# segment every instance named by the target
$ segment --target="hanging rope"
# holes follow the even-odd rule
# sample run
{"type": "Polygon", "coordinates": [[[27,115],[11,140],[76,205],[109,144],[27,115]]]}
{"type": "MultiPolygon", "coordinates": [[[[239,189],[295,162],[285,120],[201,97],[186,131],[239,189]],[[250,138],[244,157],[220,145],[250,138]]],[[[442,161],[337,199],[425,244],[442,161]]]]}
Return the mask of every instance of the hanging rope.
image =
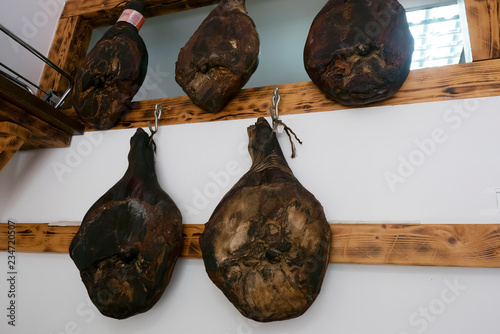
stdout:
{"type": "Polygon", "coordinates": [[[278,88],[275,88],[273,97],[272,98],[272,107],[270,107],[270,111],[273,125],[273,131],[278,132],[277,130],[279,125],[283,126],[283,128],[287,135],[288,135],[291,146],[292,153],[291,158],[296,158],[296,147],[292,139],[291,133],[294,136],[298,143],[302,145],[302,142],[297,136],[292,129],[287,126],[284,122],[279,119],[279,114],[278,107],[281,97],[279,93],[278,88]]]}
{"type": "Polygon", "coordinates": [[[290,133],[293,134],[293,135],[298,143],[302,145],[302,142],[297,136],[291,128],[290,128],[284,123],[280,120],[276,120],[275,123],[275,124],[283,126],[283,128],[287,135],[288,135],[291,146],[292,153],[291,158],[295,158],[296,156],[296,148],[291,136],[290,133]]]}

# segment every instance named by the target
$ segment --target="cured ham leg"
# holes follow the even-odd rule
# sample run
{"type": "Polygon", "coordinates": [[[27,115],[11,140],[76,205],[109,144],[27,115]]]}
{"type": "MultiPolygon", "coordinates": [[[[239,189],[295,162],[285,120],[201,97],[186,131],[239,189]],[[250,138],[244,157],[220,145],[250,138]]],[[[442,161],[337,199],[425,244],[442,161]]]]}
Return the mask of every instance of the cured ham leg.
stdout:
{"type": "Polygon", "coordinates": [[[253,161],[250,169],[223,198],[206,224],[205,229],[199,239],[207,274],[215,284],[244,316],[262,322],[290,319],[301,315],[308,309],[319,293],[327,267],[331,240],[331,231],[320,203],[294,176],[286,161],[275,135],[265,118],[259,118],[255,125],[248,127],[249,141],[249,151],[253,161]]]}
{"type": "Polygon", "coordinates": [[[140,88],[146,76],[148,64],[148,55],[146,47],[138,32],[144,22],[143,14],[146,4],[144,0],[131,0],[125,5],[125,9],[117,22],[107,31],[86,56],[76,73],[74,78],[73,105],[77,113],[88,127],[103,130],[111,128],[130,108],[131,101],[140,88]]]}
{"type": "Polygon", "coordinates": [[[220,112],[231,98],[235,96],[248,81],[258,66],[258,57],[260,44],[258,35],[254,23],[247,13],[245,6],[245,0],[221,0],[219,4],[202,23],[180,52],[176,64],[175,79],[194,104],[207,111],[214,112],[220,112]]]}
{"type": "Polygon", "coordinates": [[[82,280],[92,301],[102,314],[117,319],[123,319],[148,310],[158,301],[169,282],[176,261],[182,249],[182,220],[180,212],[174,202],[162,189],[157,181],[154,163],[153,145],[149,136],[141,129],[132,137],[129,158],[129,166],[124,176],[95,203],[87,212],[70,246],[69,253],[80,272],[82,280]]]}
{"type": "Polygon", "coordinates": [[[362,105],[386,99],[394,95],[401,87],[409,74],[414,45],[414,41],[409,29],[405,11],[397,0],[329,0],[313,21],[304,49],[304,62],[306,70],[311,79],[327,97],[344,105],[362,105]]]}

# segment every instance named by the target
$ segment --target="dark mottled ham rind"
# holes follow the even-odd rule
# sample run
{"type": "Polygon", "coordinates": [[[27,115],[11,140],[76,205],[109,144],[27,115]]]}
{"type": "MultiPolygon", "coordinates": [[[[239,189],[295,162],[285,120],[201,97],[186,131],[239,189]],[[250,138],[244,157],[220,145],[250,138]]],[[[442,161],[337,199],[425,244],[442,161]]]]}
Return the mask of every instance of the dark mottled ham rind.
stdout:
{"type": "Polygon", "coordinates": [[[194,104],[207,111],[218,112],[223,109],[230,99],[236,95],[248,81],[258,66],[258,57],[260,45],[259,38],[253,21],[247,14],[244,0],[222,0],[219,4],[202,23],[187,43],[180,51],[176,64],[175,79],[194,104]]]}
{"type": "Polygon", "coordinates": [[[378,101],[391,97],[401,88],[409,73],[414,45],[414,41],[409,29],[404,8],[395,0],[330,0],[315,18],[306,41],[304,52],[304,60],[305,68],[311,79],[327,97],[344,105],[361,105],[378,101]]]}
{"type": "Polygon", "coordinates": [[[250,139],[249,149],[253,162],[250,169],[223,198],[206,224],[205,229],[199,239],[206,270],[209,277],[243,315],[257,321],[265,322],[295,318],[305,312],[313,302],[319,293],[328,264],[329,253],[331,241],[331,231],[322,207],[316,198],[299,183],[288,166],[274,133],[265,118],[259,118],[256,124],[247,128],[250,139]]]}
{"type": "MultiPolygon", "coordinates": [[[[129,111],[131,101],[140,88],[146,76],[148,64],[148,53],[144,42],[138,33],[138,28],[127,22],[121,21],[114,24],[102,37],[85,57],[75,75],[74,80],[74,88],[72,98],[74,109],[88,127],[103,130],[111,128],[122,116],[129,111]]],[[[132,0],[127,3],[124,9],[133,9],[141,13],[144,12],[145,0],[132,0]]]]}
{"type": "Polygon", "coordinates": [[[153,148],[148,135],[139,128],[131,140],[131,149],[129,155],[129,166],[124,176],[95,203],[86,214],[79,229],[71,243],[69,253],[80,272],[82,280],[92,301],[102,314],[117,319],[123,319],[148,310],[158,301],[169,282],[176,261],[182,249],[182,218],[180,212],[174,202],[161,188],[156,177],[153,148]]]}

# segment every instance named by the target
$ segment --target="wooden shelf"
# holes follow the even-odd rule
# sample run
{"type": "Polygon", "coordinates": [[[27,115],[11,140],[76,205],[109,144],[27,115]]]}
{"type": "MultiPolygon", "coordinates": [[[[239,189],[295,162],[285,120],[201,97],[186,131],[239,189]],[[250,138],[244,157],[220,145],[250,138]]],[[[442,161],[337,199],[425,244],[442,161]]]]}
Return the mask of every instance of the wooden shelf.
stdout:
{"type": "MultiPolygon", "coordinates": [[[[500,94],[500,60],[495,58],[499,57],[497,40],[500,36],[498,24],[498,13],[494,13],[490,10],[493,2],[497,8],[496,0],[462,0],[462,6],[471,20],[470,26],[471,36],[478,36],[476,43],[472,43],[472,52],[475,60],[491,59],[486,62],[478,62],[423,69],[411,71],[410,75],[400,91],[393,98],[368,106],[390,106],[417,103],[496,96],[500,94]]],[[[131,111],[114,129],[144,127],[149,119],[156,103],[161,103],[165,111],[159,125],[177,124],[268,116],[270,101],[275,86],[244,89],[236,96],[222,112],[215,114],[205,112],[194,105],[187,96],[142,101],[134,103],[131,111]]],[[[114,23],[120,14],[119,0],[68,0],[65,5],[48,58],[68,73],[73,73],[80,60],[85,56],[90,42],[90,33],[92,29],[114,23]]],[[[328,99],[310,82],[277,85],[281,93],[280,113],[284,115],[336,110],[352,108],[340,105],[328,99]]],[[[146,17],[158,16],[198,7],[216,4],[219,1],[195,0],[148,0],[149,6],[145,14],[146,17]]],[[[63,80],[58,80],[58,74],[46,67],[40,83],[41,88],[51,88],[60,93],[67,88],[63,80]]],[[[66,109],[65,114],[75,117],[74,111],[66,109]]]]}
{"type": "MultiPolygon", "coordinates": [[[[446,224],[424,225],[380,224],[332,224],[333,240],[330,261],[338,263],[383,264],[480,267],[500,267],[500,225],[464,225],[446,224]]],[[[472,63],[417,70],[412,71],[401,90],[392,98],[369,106],[390,106],[416,103],[487,97],[500,95],[500,59],[499,46],[500,36],[498,2],[494,0],[459,0],[460,5],[467,13],[473,59],[472,63]]],[[[220,113],[214,114],[205,112],[193,105],[186,96],[143,101],[133,103],[132,110],[115,128],[145,127],[157,102],[162,104],[164,111],[159,125],[214,121],[267,116],[273,89],[278,86],[281,95],[280,114],[296,114],[337,110],[349,108],[327,99],[310,81],[273,86],[245,89],[220,113]]],[[[92,29],[113,24],[120,13],[119,4],[122,0],[68,0],[60,18],[48,58],[68,73],[73,73],[87,52],[92,29]]],[[[66,252],[78,226],[50,226],[46,224],[17,224],[16,250],[34,252],[66,252]]],[[[161,15],[203,6],[215,4],[219,1],[195,0],[148,0],[149,6],[146,12],[146,17],[161,15]]],[[[200,258],[201,254],[197,238],[203,230],[203,225],[185,225],[183,257],[200,258]]],[[[46,66],[39,86],[60,93],[66,90],[66,83],[50,68],[46,66]]],[[[67,132],[50,130],[51,135],[42,138],[38,145],[43,145],[48,137],[64,146],[69,143],[67,132]]],[[[0,250],[5,250],[7,243],[6,224],[0,224],[0,250]]],[[[74,111],[69,108],[63,112],[76,122],[74,111]]]]}
{"type": "MultiPolygon", "coordinates": [[[[348,224],[336,223],[330,225],[332,232],[332,246],[330,252],[330,263],[342,263],[394,265],[445,266],[500,268],[500,224],[386,224],[348,224]]],[[[34,252],[67,253],[72,239],[80,226],[51,226],[47,224],[30,224],[16,223],[16,252],[34,252]]],[[[198,239],[204,228],[203,224],[186,224],[183,233],[184,245],[181,257],[186,258],[201,258],[201,252],[198,239]]],[[[0,223],[0,250],[7,250],[8,240],[8,223],[0,223]]]]}
{"type": "MultiPolygon", "coordinates": [[[[114,24],[121,13],[123,0],[109,0],[105,1],[99,0],[68,0],[61,15],[62,19],[74,17],[80,17],[85,20],[94,28],[110,25],[114,24]]],[[[168,14],[191,9],[216,4],[220,1],[208,0],[147,0],[148,6],[144,14],[146,18],[168,14]]]]}
{"type": "Polygon", "coordinates": [[[46,148],[65,147],[69,146],[72,136],[76,134],[83,134],[84,128],[80,122],[68,117],[62,113],[20,87],[3,76],[0,76],[0,170],[4,167],[11,157],[20,149],[46,148]]]}
{"type": "Polygon", "coordinates": [[[460,4],[465,7],[467,19],[472,57],[474,61],[479,61],[500,58],[500,4],[498,0],[459,0],[460,4]]]}
{"type": "MultiPolygon", "coordinates": [[[[324,97],[323,93],[311,82],[298,83],[246,89],[242,91],[220,112],[215,114],[204,111],[193,104],[187,96],[142,101],[133,103],[131,111],[114,127],[115,129],[145,127],[150,119],[156,103],[161,103],[164,111],[158,125],[179,124],[270,116],[269,109],[274,88],[278,86],[281,97],[280,106],[280,115],[308,113],[347,109],[351,108],[334,102],[324,97]]],[[[496,96],[500,95],[500,59],[483,62],[452,65],[435,68],[428,68],[412,71],[402,88],[394,97],[378,103],[370,104],[371,107],[401,105],[428,102],[496,96]]]]}
{"type": "Polygon", "coordinates": [[[24,136],[22,145],[20,149],[48,148],[65,147],[69,146],[72,136],[76,134],[83,134],[84,128],[81,123],[65,115],[18,86],[4,77],[0,76],[0,121],[4,121],[15,124],[29,131],[30,135],[29,138],[24,136]]]}
{"type": "Polygon", "coordinates": [[[30,140],[32,134],[31,131],[14,123],[4,121],[0,123],[0,171],[20,148],[24,143],[30,140]]]}
{"type": "Polygon", "coordinates": [[[24,148],[41,148],[64,147],[68,138],[70,139],[72,135],[84,134],[84,126],[77,120],[68,117],[48,104],[31,94],[3,76],[0,76],[0,107],[0,120],[7,120],[18,124],[29,129],[33,132],[33,136],[31,140],[26,143],[24,148]],[[50,139],[54,140],[51,143],[50,139]]]}

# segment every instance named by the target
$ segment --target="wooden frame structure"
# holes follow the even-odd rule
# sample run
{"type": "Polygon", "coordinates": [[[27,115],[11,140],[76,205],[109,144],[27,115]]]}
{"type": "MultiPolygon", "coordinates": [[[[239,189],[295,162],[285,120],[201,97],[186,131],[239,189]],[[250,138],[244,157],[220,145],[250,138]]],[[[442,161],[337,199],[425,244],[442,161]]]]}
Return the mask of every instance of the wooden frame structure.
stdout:
{"type": "MultiPolygon", "coordinates": [[[[372,223],[368,224],[354,224],[345,222],[330,224],[332,232],[332,245],[330,251],[330,263],[339,263],[402,265],[449,266],[472,267],[483,267],[496,268],[500,267],[500,224],[445,225],[372,223]]],[[[67,253],[72,239],[80,226],[52,226],[48,224],[24,224],[16,223],[16,241],[15,248],[17,252],[34,252],[67,253]]],[[[183,230],[183,250],[180,257],[201,259],[202,255],[198,239],[204,228],[202,224],[186,224],[183,230]]],[[[0,251],[8,251],[8,224],[4,223],[0,225],[0,251]]]]}
{"type": "MultiPolygon", "coordinates": [[[[332,224],[333,240],[330,262],[345,263],[415,265],[482,267],[500,267],[500,225],[461,225],[447,224],[421,225],[389,224],[332,224]]],[[[416,70],[412,71],[401,90],[394,97],[371,106],[394,105],[495,96],[500,96],[500,18],[500,3],[496,0],[458,0],[467,15],[473,63],[416,70]]],[[[122,0],[68,0],[61,16],[48,58],[68,73],[73,73],[80,60],[85,56],[89,44],[92,29],[112,24],[120,14],[117,6],[122,0]]],[[[168,108],[158,124],[163,125],[267,116],[271,94],[275,86],[245,89],[219,114],[207,113],[194,106],[186,96],[135,102],[131,111],[115,128],[144,127],[151,111],[156,103],[161,103],[168,108]]],[[[45,252],[67,252],[69,244],[78,226],[50,226],[46,224],[17,224],[16,251],[45,252]]],[[[310,82],[278,85],[282,97],[280,107],[283,114],[296,114],[343,109],[347,108],[329,100],[310,82]]],[[[149,0],[146,18],[213,4],[214,0],[149,0]]],[[[200,258],[201,254],[197,240],[203,229],[203,225],[185,225],[183,257],[200,258]]],[[[39,86],[45,89],[51,88],[58,92],[66,91],[65,84],[54,71],[46,67],[39,86]]],[[[6,250],[7,240],[7,224],[0,224],[0,250],[6,250]]],[[[65,113],[71,116],[74,112],[68,108],[65,113]]]]}
{"type": "MultiPolygon", "coordinates": [[[[394,97],[369,106],[396,105],[493,96],[500,96],[500,59],[495,59],[500,57],[499,5],[496,0],[459,0],[469,19],[469,33],[472,37],[471,48],[473,63],[415,70],[411,72],[403,87],[394,97]]],[[[142,101],[133,104],[131,111],[114,129],[144,127],[156,103],[162,103],[167,109],[159,123],[161,125],[201,122],[267,116],[270,104],[270,98],[275,86],[245,89],[228,104],[222,112],[215,114],[206,112],[197,107],[185,96],[142,101]]],[[[73,73],[80,61],[85,55],[90,42],[91,30],[95,28],[113,24],[120,14],[119,4],[122,0],[68,0],[62,13],[48,58],[68,73],[73,73]]],[[[297,83],[278,85],[282,98],[280,104],[282,114],[297,114],[344,109],[348,108],[326,98],[312,82],[297,83]]],[[[150,0],[145,16],[149,17],[162,15],[203,6],[212,5],[218,1],[210,0],[150,0]]],[[[55,71],[46,66],[39,87],[62,92],[67,88],[65,83],[55,71]]],[[[74,114],[73,110],[67,110],[68,115],[74,114]]]]}

